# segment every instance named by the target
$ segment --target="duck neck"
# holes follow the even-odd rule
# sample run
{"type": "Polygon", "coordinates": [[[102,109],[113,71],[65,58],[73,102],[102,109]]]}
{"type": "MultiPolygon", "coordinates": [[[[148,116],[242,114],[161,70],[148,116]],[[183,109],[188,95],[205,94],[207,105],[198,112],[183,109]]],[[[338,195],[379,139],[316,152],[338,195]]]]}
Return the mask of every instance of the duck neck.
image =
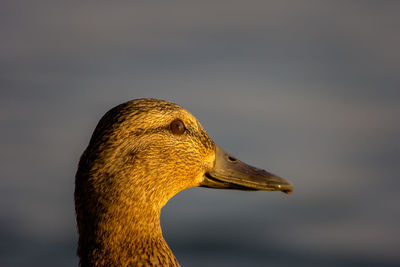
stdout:
{"type": "Polygon", "coordinates": [[[172,252],[163,238],[160,223],[160,209],[155,208],[143,203],[115,203],[111,206],[107,207],[102,207],[94,213],[96,217],[92,218],[78,218],[79,232],[80,232],[78,253],[81,260],[79,265],[83,266],[180,266],[179,265],[172,252]],[[105,211],[101,214],[99,210],[105,211]]]}

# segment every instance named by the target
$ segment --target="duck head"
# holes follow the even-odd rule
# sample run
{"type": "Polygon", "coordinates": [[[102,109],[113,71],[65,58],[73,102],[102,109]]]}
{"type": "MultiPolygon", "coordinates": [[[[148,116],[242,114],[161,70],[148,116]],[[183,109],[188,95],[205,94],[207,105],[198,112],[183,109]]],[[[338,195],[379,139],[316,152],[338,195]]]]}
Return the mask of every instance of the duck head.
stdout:
{"type": "Polygon", "coordinates": [[[169,199],[184,189],[197,186],[225,189],[281,191],[288,193],[292,191],[291,182],[263,170],[247,165],[223,150],[212,141],[196,118],[185,109],[171,102],[153,99],[137,99],[117,106],[105,114],[96,127],[89,144],[81,158],[76,176],[75,201],[79,233],[79,244],[78,253],[83,263],[84,254],[91,254],[92,259],[103,250],[104,254],[111,255],[112,246],[135,246],[128,242],[137,242],[139,234],[155,240],[161,238],[155,233],[159,227],[159,212],[169,199]]]}

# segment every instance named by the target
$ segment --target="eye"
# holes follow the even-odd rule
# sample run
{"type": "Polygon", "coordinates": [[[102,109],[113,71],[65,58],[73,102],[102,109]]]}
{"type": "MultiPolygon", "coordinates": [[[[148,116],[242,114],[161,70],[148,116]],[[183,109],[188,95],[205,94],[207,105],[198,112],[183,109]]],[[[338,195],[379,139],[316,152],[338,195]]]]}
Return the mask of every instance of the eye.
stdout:
{"type": "Polygon", "coordinates": [[[185,130],[185,126],[183,122],[179,119],[175,119],[177,120],[172,121],[170,125],[170,128],[173,134],[179,135],[183,134],[185,130]]]}

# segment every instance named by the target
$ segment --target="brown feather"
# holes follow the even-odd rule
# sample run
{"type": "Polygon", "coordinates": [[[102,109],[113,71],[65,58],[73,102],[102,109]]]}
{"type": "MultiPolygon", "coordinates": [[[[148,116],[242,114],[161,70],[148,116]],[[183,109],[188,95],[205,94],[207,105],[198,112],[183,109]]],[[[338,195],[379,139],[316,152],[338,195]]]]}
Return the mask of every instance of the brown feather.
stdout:
{"type": "Polygon", "coordinates": [[[214,159],[214,144],[200,124],[188,111],[173,103],[154,99],[139,99],[127,102],[112,109],[104,115],[98,124],[87,147],[80,160],[75,183],[75,204],[79,234],[78,254],[80,258],[80,266],[180,266],[163,238],[160,223],[160,210],[172,196],[187,188],[200,185],[205,170],[212,167],[214,159]],[[174,135],[169,128],[170,123],[177,118],[183,121],[187,130],[182,136],[174,135]]]}

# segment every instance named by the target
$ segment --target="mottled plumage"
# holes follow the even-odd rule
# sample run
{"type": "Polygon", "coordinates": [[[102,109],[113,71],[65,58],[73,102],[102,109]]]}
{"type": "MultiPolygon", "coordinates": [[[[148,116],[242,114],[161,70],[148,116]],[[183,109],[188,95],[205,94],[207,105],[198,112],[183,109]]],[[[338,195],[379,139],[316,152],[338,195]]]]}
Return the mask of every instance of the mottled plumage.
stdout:
{"type": "Polygon", "coordinates": [[[78,225],[80,234],[78,253],[81,259],[81,266],[113,266],[152,265],[179,266],[176,260],[162,236],[160,225],[160,210],[170,198],[183,189],[199,185],[205,168],[212,166],[214,144],[194,117],[181,107],[170,102],[151,99],[139,99],[122,104],[112,109],[103,116],[95,130],[88,146],[81,158],[76,176],[76,184],[75,199],[78,225]],[[188,130],[186,136],[176,136],[169,131],[169,123],[176,118],[181,118],[188,130]]]}
{"type": "Polygon", "coordinates": [[[200,124],[188,111],[177,105],[167,101],[152,99],[140,99],[127,102],[112,109],[105,114],[98,124],[85,151],[80,160],[75,183],[75,203],[79,236],[78,254],[81,266],[180,266],[163,238],[160,225],[160,209],[176,194],[184,189],[196,186],[250,190],[254,189],[291,191],[290,183],[269,173],[249,166],[233,158],[214,144],[200,124]],[[186,128],[181,135],[171,130],[171,123],[175,120],[180,120],[186,128]]]}

